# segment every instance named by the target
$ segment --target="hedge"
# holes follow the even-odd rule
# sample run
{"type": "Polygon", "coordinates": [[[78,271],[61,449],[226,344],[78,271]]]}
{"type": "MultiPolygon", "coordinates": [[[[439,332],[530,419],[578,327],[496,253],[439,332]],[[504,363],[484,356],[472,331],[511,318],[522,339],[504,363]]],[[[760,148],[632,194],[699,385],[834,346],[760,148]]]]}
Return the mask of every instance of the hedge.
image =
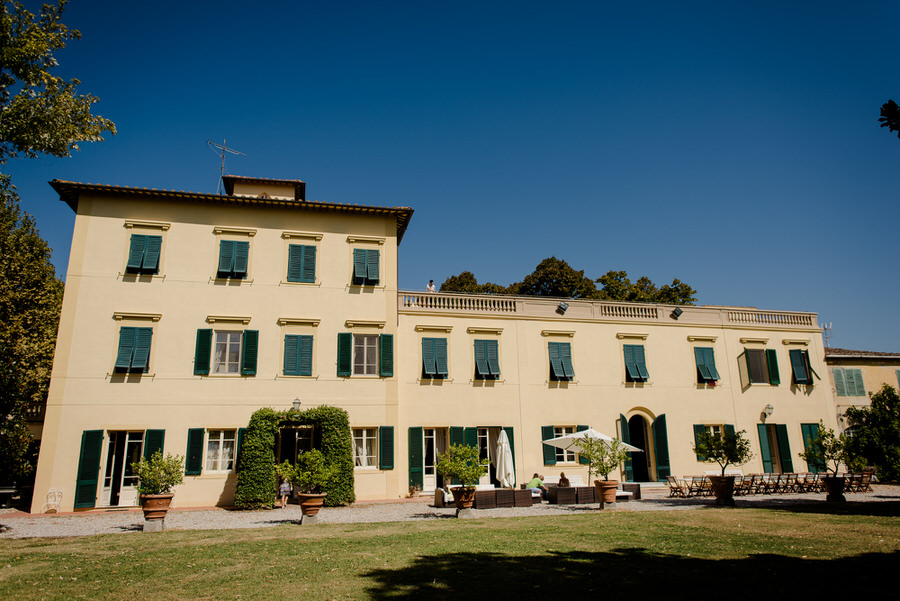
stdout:
{"type": "Polygon", "coordinates": [[[337,466],[336,474],[324,489],[326,493],[325,505],[330,506],[352,503],[355,499],[351,430],[347,412],[335,407],[322,406],[300,411],[292,409],[279,412],[269,408],[260,409],[253,414],[239,452],[237,486],[234,505],[243,509],[254,509],[272,507],[276,501],[277,485],[275,470],[275,437],[280,428],[287,426],[311,426],[314,430],[314,447],[321,451],[329,465],[337,466]]]}

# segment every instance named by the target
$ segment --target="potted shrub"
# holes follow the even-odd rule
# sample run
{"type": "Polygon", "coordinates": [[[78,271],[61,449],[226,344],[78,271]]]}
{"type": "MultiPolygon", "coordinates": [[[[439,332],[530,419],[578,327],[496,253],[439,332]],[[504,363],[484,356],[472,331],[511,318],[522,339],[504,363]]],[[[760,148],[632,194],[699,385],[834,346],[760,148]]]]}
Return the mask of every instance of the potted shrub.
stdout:
{"type": "Polygon", "coordinates": [[[334,466],[326,464],[324,456],[317,448],[303,453],[298,457],[292,481],[303,515],[310,516],[316,515],[323,504],[326,494],[322,490],[334,476],[337,471],[334,466]]]}
{"type": "Polygon", "coordinates": [[[601,439],[585,437],[579,441],[580,447],[579,455],[589,462],[588,471],[588,478],[589,482],[594,476],[602,476],[604,480],[595,479],[593,482],[601,502],[601,509],[603,503],[615,503],[619,480],[609,480],[609,474],[621,464],[627,458],[627,452],[619,440],[606,441],[601,439]]]}
{"type": "Polygon", "coordinates": [[[143,458],[139,461],[131,464],[132,469],[139,480],[138,489],[140,496],[142,509],[146,520],[164,519],[174,496],[172,488],[182,483],[184,475],[184,465],[183,456],[174,456],[168,453],[164,458],[158,449],[149,459],[143,458]]]}
{"type": "Polygon", "coordinates": [[[476,447],[463,445],[451,445],[449,449],[440,456],[436,466],[437,472],[442,476],[457,479],[462,484],[451,489],[457,509],[467,509],[473,506],[474,500],[475,486],[483,475],[487,473],[488,467],[488,460],[479,460],[479,452],[476,447]]]}
{"type": "Polygon", "coordinates": [[[835,502],[843,502],[847,500],[843,493],[845,482],[845,478],[837,475],[840,464],[845,461],[847,444],[845,435],[837,436],[832,429],[824,427],[824,423],[820,422],[816,435],[809,443],[806,449],[797,455],[809,464],[826,469],[829,473],[823,480],[826,493],[826,501],[835,502]]]}
{"type": "Polygon", "coordinates": [[[716,506],[734,506],[734,476],[725,476],[725,470],[730,465],[740,466],[748,462],[753,456],[750,442],[747,438],[745,429],[737,432],[732,429],[726,429],[721,435],[710,430],[705,430],[697,435],[693,449],[695,453],[709,463],[718,463],[721,468],[721,475],[710,477],[716,500],[716,506]]]}

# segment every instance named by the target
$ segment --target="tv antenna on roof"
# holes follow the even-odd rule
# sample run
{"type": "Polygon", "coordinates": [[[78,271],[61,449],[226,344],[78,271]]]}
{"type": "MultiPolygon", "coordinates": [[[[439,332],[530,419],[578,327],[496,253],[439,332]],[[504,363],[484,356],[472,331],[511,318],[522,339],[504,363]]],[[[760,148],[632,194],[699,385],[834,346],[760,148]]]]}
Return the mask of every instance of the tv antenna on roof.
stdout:
{"type": "Polygon", "coordinates": [[[822,324],[822,328],[823,332],[822,333],[825,347],[830,347],[830,341],[832,334],[833,336],[832,326],[832,322],[822,324]]]}
{"type": "Polygon", "coordinates": [[[220,177],[216,193],[221,195],[222,191],[222,183],[221,179],[224,175],[225,165],[225,158],[227,153],[238,155],[247,156],[246,154],[225,146],[225,139],[223,139],[223,143],[219,144],[208,139],[207,144],[212,151],[221,158],[220,177]]]}

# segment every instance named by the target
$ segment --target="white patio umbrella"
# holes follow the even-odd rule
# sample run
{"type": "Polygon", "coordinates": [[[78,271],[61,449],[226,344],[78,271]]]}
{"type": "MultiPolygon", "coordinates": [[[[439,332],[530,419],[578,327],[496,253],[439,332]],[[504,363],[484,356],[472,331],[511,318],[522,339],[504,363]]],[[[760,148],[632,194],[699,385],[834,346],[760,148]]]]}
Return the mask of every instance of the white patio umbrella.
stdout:
{"type": "MultiPolygon", "coordinates": [[[[542,441],[545,444],[559,448],[576,452],[582,452],[581,441],[587,438],[601,440],[609,444],[616,439],[590,428],[588,429],[559,437],[542,441]]],[[[620,445],[627,451],[631,451],[642,452],[643,450],[627,443],[619,441],[620,445]]]]}
{"type": "Polygon", "coordinates": [[[504,488],[515,486],[515,477],[512,451],[507,434],[505,430],[501,430],[498,439],[495,465],[496,477],[504,488]]]}

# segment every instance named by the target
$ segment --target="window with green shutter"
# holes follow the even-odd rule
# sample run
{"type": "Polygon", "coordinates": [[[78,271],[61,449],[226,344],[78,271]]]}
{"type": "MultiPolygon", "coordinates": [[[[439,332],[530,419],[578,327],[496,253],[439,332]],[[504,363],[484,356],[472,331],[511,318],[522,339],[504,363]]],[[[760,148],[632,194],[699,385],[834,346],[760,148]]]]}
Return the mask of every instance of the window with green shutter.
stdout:
{"type": "Polygon", "coordinates": [[[379,337],[379,375],[382,377],[393,377],[393,334],[381,334],[379,337]]]}
{"type": "Polygon", "coordinates": [[[312,376],[312,359],[313,335],[285,335],[283,367],[283,374],[287,376],[312,376]]]}
{"type": "Polygon", "coordinates": [[[222,278],[243,279],[247,277],[249,260],[249,241],[227,240],[220,240],[219,259],[217,273],[217,277],[222,278]]]}
{"type": "Polygon", "coordinates": [[[353,266],[353,274],[352,283],[356,285],[378,285],[380,282],[380,251],[377,249],[358,249],[354,249],[353,266]]]}
{"type": "Polygon", "coordinates": [[[715,365],[714,349],[707,347],[694,347],[695,356],[695,360],[697,371],[697,383],[714,383],[720,379],[720,377],[715,365]]]}
{"type": "Polygon", "coordinates": [[[625,344],[623,347],[626,371],[626,382],[644,382],[650,379],[646,365],[645,354],[643,345],[631,345],[625,344]]]}
{"type": "Polygon", "coordinates": [[[203,459],[203,451],[205,432],[205,428],[190,428],[188,431],[187,446],[185,460],[185,475],[198,475],[202,473],[203,459]]]}
{"type": "Polygon", "coordinates": [[[126,267],[126,273],[143,275],[148,274],[154,274],[158,273],[162,242],[162,236],[156,235],[132,234],[130,244],[128,259],[126,267]]]}
{"type": "Polygon", "coordinates": [[[239,330],[225,331],[206,329],[199,329],[197,333],[194,362],[194,375],[209,375],[210,373],[218,375],[240,375],[247,376],[256,375],[257,369],[258,347],[258,338],[259,334],[257,330],[239,330]]]}
{"type": "Polygon", "coordinates": [[[863,380],[861,369],[841,368],[834,367],[832,371],[837,396],[866,396],[866,392],[863,380]]]}
{"type": "Polygon", "coordinates": [[[95,507],[97,491],[104,434],[103,430],[83,431],[76,480],[74,498],[74,509],[95,507]]]}
{"type": "MultiPolygon", "coordinates": [[[[556,465],[557,459],[556,448],[550,445],[542,444],[543,461],[544,465],[556,465]]],[[[556,437],[554,426],[541,426],[541,441],[552,439],[556,437]]]]}
{"type": "Polygon", "coordinates": [[[315,283],[316,249],[315,245],[299,245],[289,244],[287,279],[288,282],[308,283],[315,283]]]}
{"type": "Polygon", "coordinates": [[[574,376],[574,371],[571,356],[571,344],[567,342],[548,342],[548,350],[550,365],[550,377],[551,381],[571,381],[574,376]]]}
{"type": "Polygon", "coordinates": [[[818,376],[813,369],[810,362],[808,351],[803,349],[790,349],[789,355],[792,371],[793,384],[813,384],[813,375],[818,376]]]}
{"type": "Polygon", "coordinates": [[[474,340],[475,364],[475,379],[496,379],[500,376],[499,357],[499,345],[497,340],[474,340]]]}
{"type": "Polygon", "coordinates": [[[379,426],[379,469],[384,470],[390,470],[394,469],[394,428],[391,426],[379,426]]]}
{"type": "Polygon", "coordinates": [[[439,379],[446,378],[448,374],[447,342],[446,338],[422,338],[422,355],[423,367],[422,376],[425,378],[434,378],[439,379]]]}
{"type": "Polygon", "coordinates": [[[765,383],[777,386],[780,382],[776,351],[772,349],[745,349],[738,359],[742,387],[747,388],[750,384],[765,383]]]}
{"type": "Polygon", "coordinates": [[[114,369],[115,373],[146,373],[149,369],[149,360],[152,336],[152,328],[146,327],[132,327],[122,326],[120,330],[117,354],[114,369]]]}

